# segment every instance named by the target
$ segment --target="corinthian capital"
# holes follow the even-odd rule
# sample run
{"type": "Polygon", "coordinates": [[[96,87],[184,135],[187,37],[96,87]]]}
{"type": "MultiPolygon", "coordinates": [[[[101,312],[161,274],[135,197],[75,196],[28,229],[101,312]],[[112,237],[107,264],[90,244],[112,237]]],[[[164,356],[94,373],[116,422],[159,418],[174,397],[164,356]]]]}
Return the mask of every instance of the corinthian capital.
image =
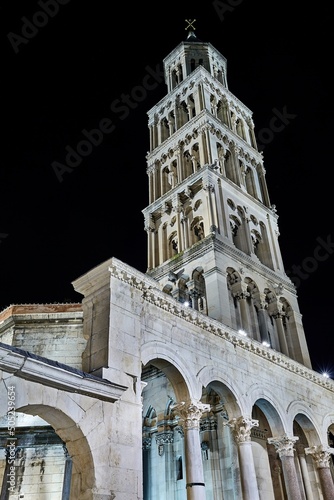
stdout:
{"type": "Polygon", "coordinates": [[[307,448],[305,448],[305,454],[307,455],[311,455],[318,469],[319,468],[328,468],[330,465],[330,458],[333,453],[334,455],[334,448],[326,447],[321,446],[323,445],[317,445],[319,446],[314,446],[307,448]]]}
{"type": "Polygon", "coordinates": [[[232,419],[225,424],[231,428],[236,442],[238,443],[246,442],[251,440],[251,431],[252,427],[258,426],[259,422],[250,418],[241,416],[242,417],[234,418],[232,419]]]}
{"type": "Polygon", "coordinates": [[[284,436],[275,438],[276,437],[268,438],[268,443],[274,445],[280,457],[292,456],[293,458],[294,454],[294,446],[295,442],[300,438],[296,437],[289,437],[285,435],[284,436]]]}
{"type": "Polygon", "coordinates": [[[172,406],[172,410],[181,417],[184,422],[185,429],[199,429],[199,424],[203,413],[210,411],[210,404],[204,404],[199,401],[189,401],[187,402],[181,402],[176,404],[172,406]]]}

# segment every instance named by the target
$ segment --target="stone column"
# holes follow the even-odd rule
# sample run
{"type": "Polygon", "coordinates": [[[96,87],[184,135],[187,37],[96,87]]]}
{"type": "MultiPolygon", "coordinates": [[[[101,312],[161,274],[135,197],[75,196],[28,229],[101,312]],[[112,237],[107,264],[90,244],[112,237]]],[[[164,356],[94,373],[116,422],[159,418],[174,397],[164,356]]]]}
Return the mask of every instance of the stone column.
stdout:
{"type": "Polygon", "coordinates": [[[182,234],[184,244],[183,245],[184,249],[190,248],[189,247],[189,227],[188,218],[184,215],[182,214],[181,220],[182,234]]]}
{"type": "Polygon", "coordinates": [[[212,229],[210,226],[210,230],[218,231],[220,234],[219,222],[216,197],[214,185],[211,185],[209,193],[210,199],[211,197],[212,217],[213,223],[212,225],[212,229]]]}
{"type": "Polygon", "coordinates": [[[283,472],[284,481],[286,489],[288,500],[304,500],[300,490],[299,485],[297,473],[294,460],[294,443],[300,438],[296,437],[281,436],[283,437],[276,437],[268,438],[268,443],[274,445],[281,461],[283,472]]]}
{"type": "Polygon", "coordinates": [[[154,182],[153,171],[151,167],[150,169],[148,169],[149,187],[149,203],[152,203],[154,200],[155,202],[154,191],[154,182]]]}
{"type": "Polygon", "coordinates": [[[258,164],[256,168],[258,174],[259,182],[261,189],[263,199],[263,203],[268,207],[270,207],[270,201],[265,175],[266,172],[262,164],[258,164]]]}
{"type": "Polygon", "coordinates": [[[163,136],[162,132],[163,122],[160,120],[158,123],[157,127],[158,133],[158,144],[156,145],[160,145],[163,141],[163,136]]]}
{"type": "Polygon", "coordinates": [[[204,166],[204,165],[208,163],[208,149],[206,131],[206,126],[203,126],[198,129],[199,139],[199,146],[198,157],[200,165],[200,168],[204,166]]]}
{"type": "Polygon", "coordinates": [[[241,323],[241,327],[244,331],[249,333],[249,328],[248,330],[249,324],[248,320],[247,307],[247,299],[250,295],[247,291],[243,291],[241,292],[236,293],[238,294],[234,294],[235,299],[239,302],[240,310],[241,323]]]}
{"type": "Polygon", "coordinates": [[[261,341],[262,342],[270,345],[270,341],[268,333],[267,320],[267,314],[266,309],[267,305],[265,301],[263,300],[259,300],[255,303],[258,319],[259,328],[261,341]]]}
{"type": "Polygon", "coordinates": [[[186,178],[185,168],[184,163],[183,148],[182,146],[178,146],[180,147],[176,148],[177,163],[178,175],[178,181],[181,182],[186,178]]]}
{"type": "Polygon", "coordinates": [[[231,150],[234,168],[234,177],[233,181],[240,187],[241,187],[241,173],[239,163],[239,156],[240,148],[234,144],[232,145],[231,146],[231,150]]]}
{"type": "Polygon", "coordinates": [[[244,207],[245,211],[242,221],[244,227],[245,237],[247,248],[246,253],[250,254],[249,255],[253,253],[254,255],[254,246],[250,230],[250,226],[249,224],[251,219],[247,216],[248,211],[247,207],[244,207]]]}
{"type": "Polygon", "coordinates": [[[289,356],[289,352],[283,324],[283,319],[282,321],[283,316],[281,312],[277,310],[272,316],[274,318],[278,334],[280,344],[281,352],[287,356],[289,356]]]}
{"type": "Polygon", "coordinates": [[[204,478],[200,437],[200,420],[204,412],[208,412],[210,409],[210,405],[202,403],[199,401],[180,402],[172,407],[173,411],[180,416],[184,423],[185,448],[187,500],[205,500],[206,498],[204,478]]]}
{"type": "Polygon", "coordinates": [[[184,250],[184,242],[182,238],[181,229],[181,219],[182,205],[180,202],[179,197],[177,194],[173,199],[173,211],[175,212],[176,216],[176,227],[178,242],[178,249],[177,253],[178,253],[184,250]]]}
{"type": "Polygon", "coordinates": [[[214,189],[212,184],[208,181],[204,186],[203,184],[203,189],[206,193],[207,205],[208,210],[209,230],[211,231],[216,227],[215,224],[215,220],[213,208],[211,193],[212,193],[214,189]]]}
{"type": "Polygon", "coordinates": [[[152,227],[152,224],[150,220],[146,220],[145,230],[146,230],[148,237],[148,269],[152,269],[152,268],[156,267],[155,256],[154,245],[155,247],[154,234],[154,227],[152,227]]]}
{"type": "Polygon", "coordinates": [[[246,418],[242,417],[234,418],[225,424],[231,427],[234,438],[238,446],[238,452],[240,469],[241,481],[243,496],[243,500],[260,500],[257,482],[253,455],[252,451],[251,432],[252,427],[259,425],[257,420],[254,420],[250,418],[246,418]]]}
{"type": "Polygon", "coordinates": [[[305,453],[312,456],[314,462],[318,472],[321,488],[323,495],[324,500],[334,500],[334,485],[333,480],[331,475],[329,462],[332,454],[334,454],[334,448],[320,446],[313,446],[305,449],[305,453]]]}
{"type": "Polygon", "coordinates": [[[251,141],[251,145],[256,149],[257,149],[257,143],[254,128],[254,124],[251,120],[248,122],[249,128],[249,133],[251,141]]]}
{"type": "Polygon", "coordinates": [[[305,446],[301,444],[296,445],[296,449],[300,466],[303,482],[305,490],[306,499],[309,500],[313,500],[313,494],[308,471],[307,466],[305,454],[305,446]]]}
{"type": "Polygon", "coordinates": [[[281,463],[279,459],[278,458],[274,465],[272,470],[273,478],[273,484],[274,492],[277,486],[278,486],[280,494],[280,498],[283,499],[285,498],[284,490],[282,480],[282,474],[281,463]]]}

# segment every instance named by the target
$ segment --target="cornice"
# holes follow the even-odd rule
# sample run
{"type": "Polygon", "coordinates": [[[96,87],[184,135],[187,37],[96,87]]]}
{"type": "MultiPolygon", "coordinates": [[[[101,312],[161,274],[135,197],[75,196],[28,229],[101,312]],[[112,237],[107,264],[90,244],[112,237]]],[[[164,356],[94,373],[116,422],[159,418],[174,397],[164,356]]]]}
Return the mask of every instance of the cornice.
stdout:
{"type": "Polygon", "coordinates": [[[232,258],[237,260],[245,266],[245,268],[250,270],[254,273],[259,275],[260,277],[265,276],[270,279],[276,284],[278,280],[286,288],[288,289],[290,293],[295,294],[295,288],[293,284],[288,277],[284,274],[278,274],[260,262],[255,262],[252,256],[246,254],[240,250],[217,238],[214,238],[214,243],[218,250],[227,255],[228,255],[232,258]]]}
{"type": "Polygon", "coordinates": [[[190,175],[183,181],[160,197],[155,201],[150,204],[149,206],[142,210],[142,213],[147,215],[161,209],[162,206],[174,196],[181,193],[185,191],[185,188],[189,186],[194,184],[203,177],[205,171],[208,167],[208,165],[204,165],[198,170],[190,175]]]}
{"type": "Polygon", "coordinates": [[[243,103],[227,88],[210,74],[211,73],[202,66],[198,66],[189,76],[178,85],[147,112],[149,119],[159,112],[159,109],[167,105],[168,101],[175,99],[179,94],[183,94],[185,90],[189,85],[193,86],[198,83],[207,83],[215,87],[223,96],[232,101],[234,105],[247,114],[252,118],[253,112],[243,103]],[[207,79],[207,82],[204,80],[207,79]]]}
{"type": "Polygon", "coordinates": [[[167,152],[178,148],[180,143],[183,142],[187,135],[192,135],[199,132],[202,127],[210,127],[215,129],[215,136],[218,130],[222,135],[226,137],[228,143],[231,143],[242,150],[248,155],[253,157],[255,161],[263,165],[263,157],[262,153],[256,150],[234,132],[221,122],[214,116],[208,110],[204,109],[196,116],[186,123],[152,151],[147,153],[146,158],[148,167],[147,170],[151,167],[149,166],[161,158],[163,154],[167,154],[167,152]]]}
{"type": "Polygon", "coordinates": [[[60,390],[92,397],[103,401],[114,402],[120,399],[127,387],[119,384],[110,382],[73,368],[67,365],[52,361],[47,359],[8,345],[0,343],[0,370],[10,373],[20,378],[60,390]]]}
{"type": "Polygon", "coordinates": [[[103,262],[72,282],[73,289],[86,297],[89,295],[94,293],[98,290],[100,291],[103,287],[107,289],[109,285],[109,276],[107,271],[108,267],[112,260],[113,259],[108,259],[107,261],[103,262]]]}
{"type": "Polygon", "coordinates": [[[255,262],[252,256],[250,256],[216,236],[216,233],[211,233],[188,249],[182,252],[179,257],[177,255],[163,264],[155,271],[151,274],[157,282],[167,274],[172,269],[176,269],[193,261],[200,258],[208,253],[210,245],[213,250],[223,253],[228,256],[239,264],[238,270],[241,274],[245,274],[246,270],[257,275],[261,278],[264,276],[274,283],[281,283],[291,294],[295,295],[295,287],[286,275],[282,273],[279,275],[264,265],[260,262],[255,262]]]}
{"type": "Polygon", "coordinates": [[[240,334],[235,330],[193,309],[188,308],[157,288],[157,283],[152,279],[128,266],[113,259],[113,263],[109,268],[110,274],[115,278],[141,291],[143,300],[159,308],[175,317],[177,321],[182,320],[224,340],[232,345],[259,357],[309,381],[329,390],[334,393],[334,381],[324,378],[316,372],[295,361],[281,353],[264,346],[257,341],[240,334]]]}

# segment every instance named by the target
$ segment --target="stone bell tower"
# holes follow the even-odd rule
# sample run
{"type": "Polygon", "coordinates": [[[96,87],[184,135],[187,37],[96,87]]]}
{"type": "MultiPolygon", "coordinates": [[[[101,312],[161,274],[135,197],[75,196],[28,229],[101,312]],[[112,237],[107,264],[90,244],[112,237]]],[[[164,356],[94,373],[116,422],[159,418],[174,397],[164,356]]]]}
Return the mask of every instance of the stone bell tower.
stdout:
{"type": "Polygon", "coordinates": [[[258,150],[251,110],[229,91],[227,80],[227,62],[224,56],[209,43],[201,41],[191,28],[185,41],[181,42],[163,61],[167,95],[148,112],[148,123],[150,138],[150,150],[147,155],[147,171],[149,182],[149,205],[143,211],[148,239],[148,264],[147,273],[159,282],[163,290],[179,301],[261,342],[310,367],[310,360],[294,285],[285,273],[279,242],[278,216],[275,207],[270,201],[266,182],[263,154],[258,150]]]}

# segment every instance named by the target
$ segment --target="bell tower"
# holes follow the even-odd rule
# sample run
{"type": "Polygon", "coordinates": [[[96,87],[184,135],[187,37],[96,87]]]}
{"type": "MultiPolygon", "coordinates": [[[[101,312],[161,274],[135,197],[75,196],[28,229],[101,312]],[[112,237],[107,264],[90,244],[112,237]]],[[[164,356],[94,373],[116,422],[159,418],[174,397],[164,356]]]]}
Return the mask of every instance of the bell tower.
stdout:
{"type": "Polygon", "coordinates": [[[194,32],[193,21],[188,21],[189,28],[186,40],[180,43],[163,61],[167,95],[148,112],[148,123],[150,138],[150,150],[147,155],[147,171],[149,182],[149,205],[143,211],[148,239],[148,262],[147,273],[159,282],[162,289],[187,307],[192,308],[310,367],[311,365],[295,288],[285,272],[279,242],[278,216],[275,207],[270,201],[266,181],[263,154],[258,150],[251,110],[228,90],[226,58],[208,42],[201,41],[194,32]]]}

